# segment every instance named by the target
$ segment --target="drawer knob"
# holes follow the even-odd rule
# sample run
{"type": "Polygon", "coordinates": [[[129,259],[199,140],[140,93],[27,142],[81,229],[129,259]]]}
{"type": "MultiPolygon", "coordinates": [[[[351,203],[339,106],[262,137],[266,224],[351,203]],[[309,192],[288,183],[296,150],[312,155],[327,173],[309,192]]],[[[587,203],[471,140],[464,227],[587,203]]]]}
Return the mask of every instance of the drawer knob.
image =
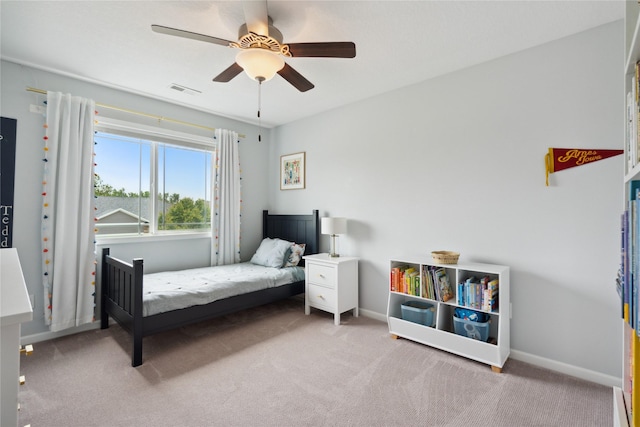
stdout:
{"type": "Polygon", "coordinates": [[[318,274],[319,277],[324,279],[326,277],[322,274],[318,274]]]}
{"type": "Polygon", "coordinates": [[[318,295],[317,297],[320,299],[324,300],[325,299],[323,295],[318,295]]]}

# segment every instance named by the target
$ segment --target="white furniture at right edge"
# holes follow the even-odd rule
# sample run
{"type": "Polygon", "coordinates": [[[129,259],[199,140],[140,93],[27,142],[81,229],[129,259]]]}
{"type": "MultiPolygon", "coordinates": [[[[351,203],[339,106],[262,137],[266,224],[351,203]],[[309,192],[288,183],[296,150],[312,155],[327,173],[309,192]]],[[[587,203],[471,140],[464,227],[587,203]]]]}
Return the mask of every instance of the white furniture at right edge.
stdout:
{"type": "MultiPolygon", "coordinates": [[[[640,5],[635,1],[625,1],[625,56],[624,81],[625,99],[626,104],[625,113],[625,136],[624,147],[625,151],[624,186],[625,204],[622,209],[633,212],[631,208],[636,198],[636,190],[640,181],[640,141],[638,141],[637,123],[640,116],[637,103],[640,98],[634,89],[637,65],[640,60],[640,5]]],[[[623,308],[623,319],[620,320],[622,340],[622,381],[619,387],[613,387],[613,399],[614,407],[613,426],[632,426],[640,424],[640,388],[640,382],[638,378],[640,371],[638,352],[640,341],[629,319],[631,315],[628,297],[621,295],[623,308]]],[[[636,246],[627,244],[628,249],[623,248],[623,257],[627,258],[623,265],[623,275],[626,279],[622,291],[628,295],[632,295],[633,283],[632,268],[640,255],[636,246]]],[[[629,223],[633,223],[634,219],[629,219],[629,223]]],[[[630,213],[627,217],[632,218],[630,213]]]]}
{"type": "MultiPolygon", "coordinates": [[[[420,257],[401,257],[390,260],[390,278],[387,317],[390,332],[394,338],[401,337],[472,359],[490,365],[495,372],[500,372],[510,353],[510,326],[511,308],[509,293],[509,267],[499,265],[475,263],[463,264],[437,264],[428,259],[420,257]],[[492,311],[485,311],[490,316],[489,339],[485,342],[454,333],[454,311],[456,307],[467,307],[457,304],[456,292],[457,284],[463,282],[472,277],[481,278],[485,276],[499,280],[498,308],[492,311]],[[424,271],[431,266],[444,268],[454,293],[454,297],[445,302],[427,298],[424,289],[425,280],[424,271]],[[401,305],[408,301],[419,301],[429,303],[435,306],[435,323],[433,327],[403,320],[401,305]],[[411,295],[405,292],[392,290],[391,270],[400,266],[404,267],[409,266],[420,272],[420,291],[408,291],[418,295],[411,295]]],[[[474,311],[483,311],[475,307],[474,311]]]]}

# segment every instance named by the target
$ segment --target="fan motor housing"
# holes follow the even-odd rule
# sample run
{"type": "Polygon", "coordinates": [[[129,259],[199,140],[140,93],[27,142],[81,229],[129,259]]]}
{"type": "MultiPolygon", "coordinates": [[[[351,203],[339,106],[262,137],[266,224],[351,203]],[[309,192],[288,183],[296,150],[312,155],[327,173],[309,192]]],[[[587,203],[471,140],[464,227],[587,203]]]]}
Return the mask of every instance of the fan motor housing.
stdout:
{"type": "MultiPolygon", "coordinates": [[[[276,40],[279,44],[283,44],[283,38],[282,33],[272,24],[272,20],[269,16],[268,26],[269,36],[276,40]]],[[[246,23],[240,26],[238,32],[238,38],[239,40],[249,33],[246,23]]]]}

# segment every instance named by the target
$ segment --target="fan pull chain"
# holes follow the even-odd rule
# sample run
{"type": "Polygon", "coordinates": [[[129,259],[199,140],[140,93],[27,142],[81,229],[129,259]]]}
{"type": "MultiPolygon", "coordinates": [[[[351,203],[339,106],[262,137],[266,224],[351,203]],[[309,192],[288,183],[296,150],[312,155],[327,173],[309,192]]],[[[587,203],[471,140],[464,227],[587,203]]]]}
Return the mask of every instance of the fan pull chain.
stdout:
{"type": "Polygon", "coordinates": [[[258,141],[261,142],[261,133],[262,129],[261,124],[261,87],[262,83],[265,79],[261,77],[257,77],[256,80],[257,80],[259,85],[258,98],[258,107],[257,116],[259,120],[259,130],[258,141]]]}

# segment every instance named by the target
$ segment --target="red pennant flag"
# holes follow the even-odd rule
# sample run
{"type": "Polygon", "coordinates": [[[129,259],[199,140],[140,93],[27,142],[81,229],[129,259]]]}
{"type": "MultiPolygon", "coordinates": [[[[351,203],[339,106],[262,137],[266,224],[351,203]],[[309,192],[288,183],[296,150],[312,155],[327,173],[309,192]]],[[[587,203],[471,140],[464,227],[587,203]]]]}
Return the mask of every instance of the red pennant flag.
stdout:
{"type": "Polygon", "coordinates": [[[549,186],[548,178],[550,173],[552,173],[573,167],[579,166],[618,155],[623,154],[625,150],[598,149],[549,148],[549,152],[545,155],[546,171],[546,185],[549,186]]]}

